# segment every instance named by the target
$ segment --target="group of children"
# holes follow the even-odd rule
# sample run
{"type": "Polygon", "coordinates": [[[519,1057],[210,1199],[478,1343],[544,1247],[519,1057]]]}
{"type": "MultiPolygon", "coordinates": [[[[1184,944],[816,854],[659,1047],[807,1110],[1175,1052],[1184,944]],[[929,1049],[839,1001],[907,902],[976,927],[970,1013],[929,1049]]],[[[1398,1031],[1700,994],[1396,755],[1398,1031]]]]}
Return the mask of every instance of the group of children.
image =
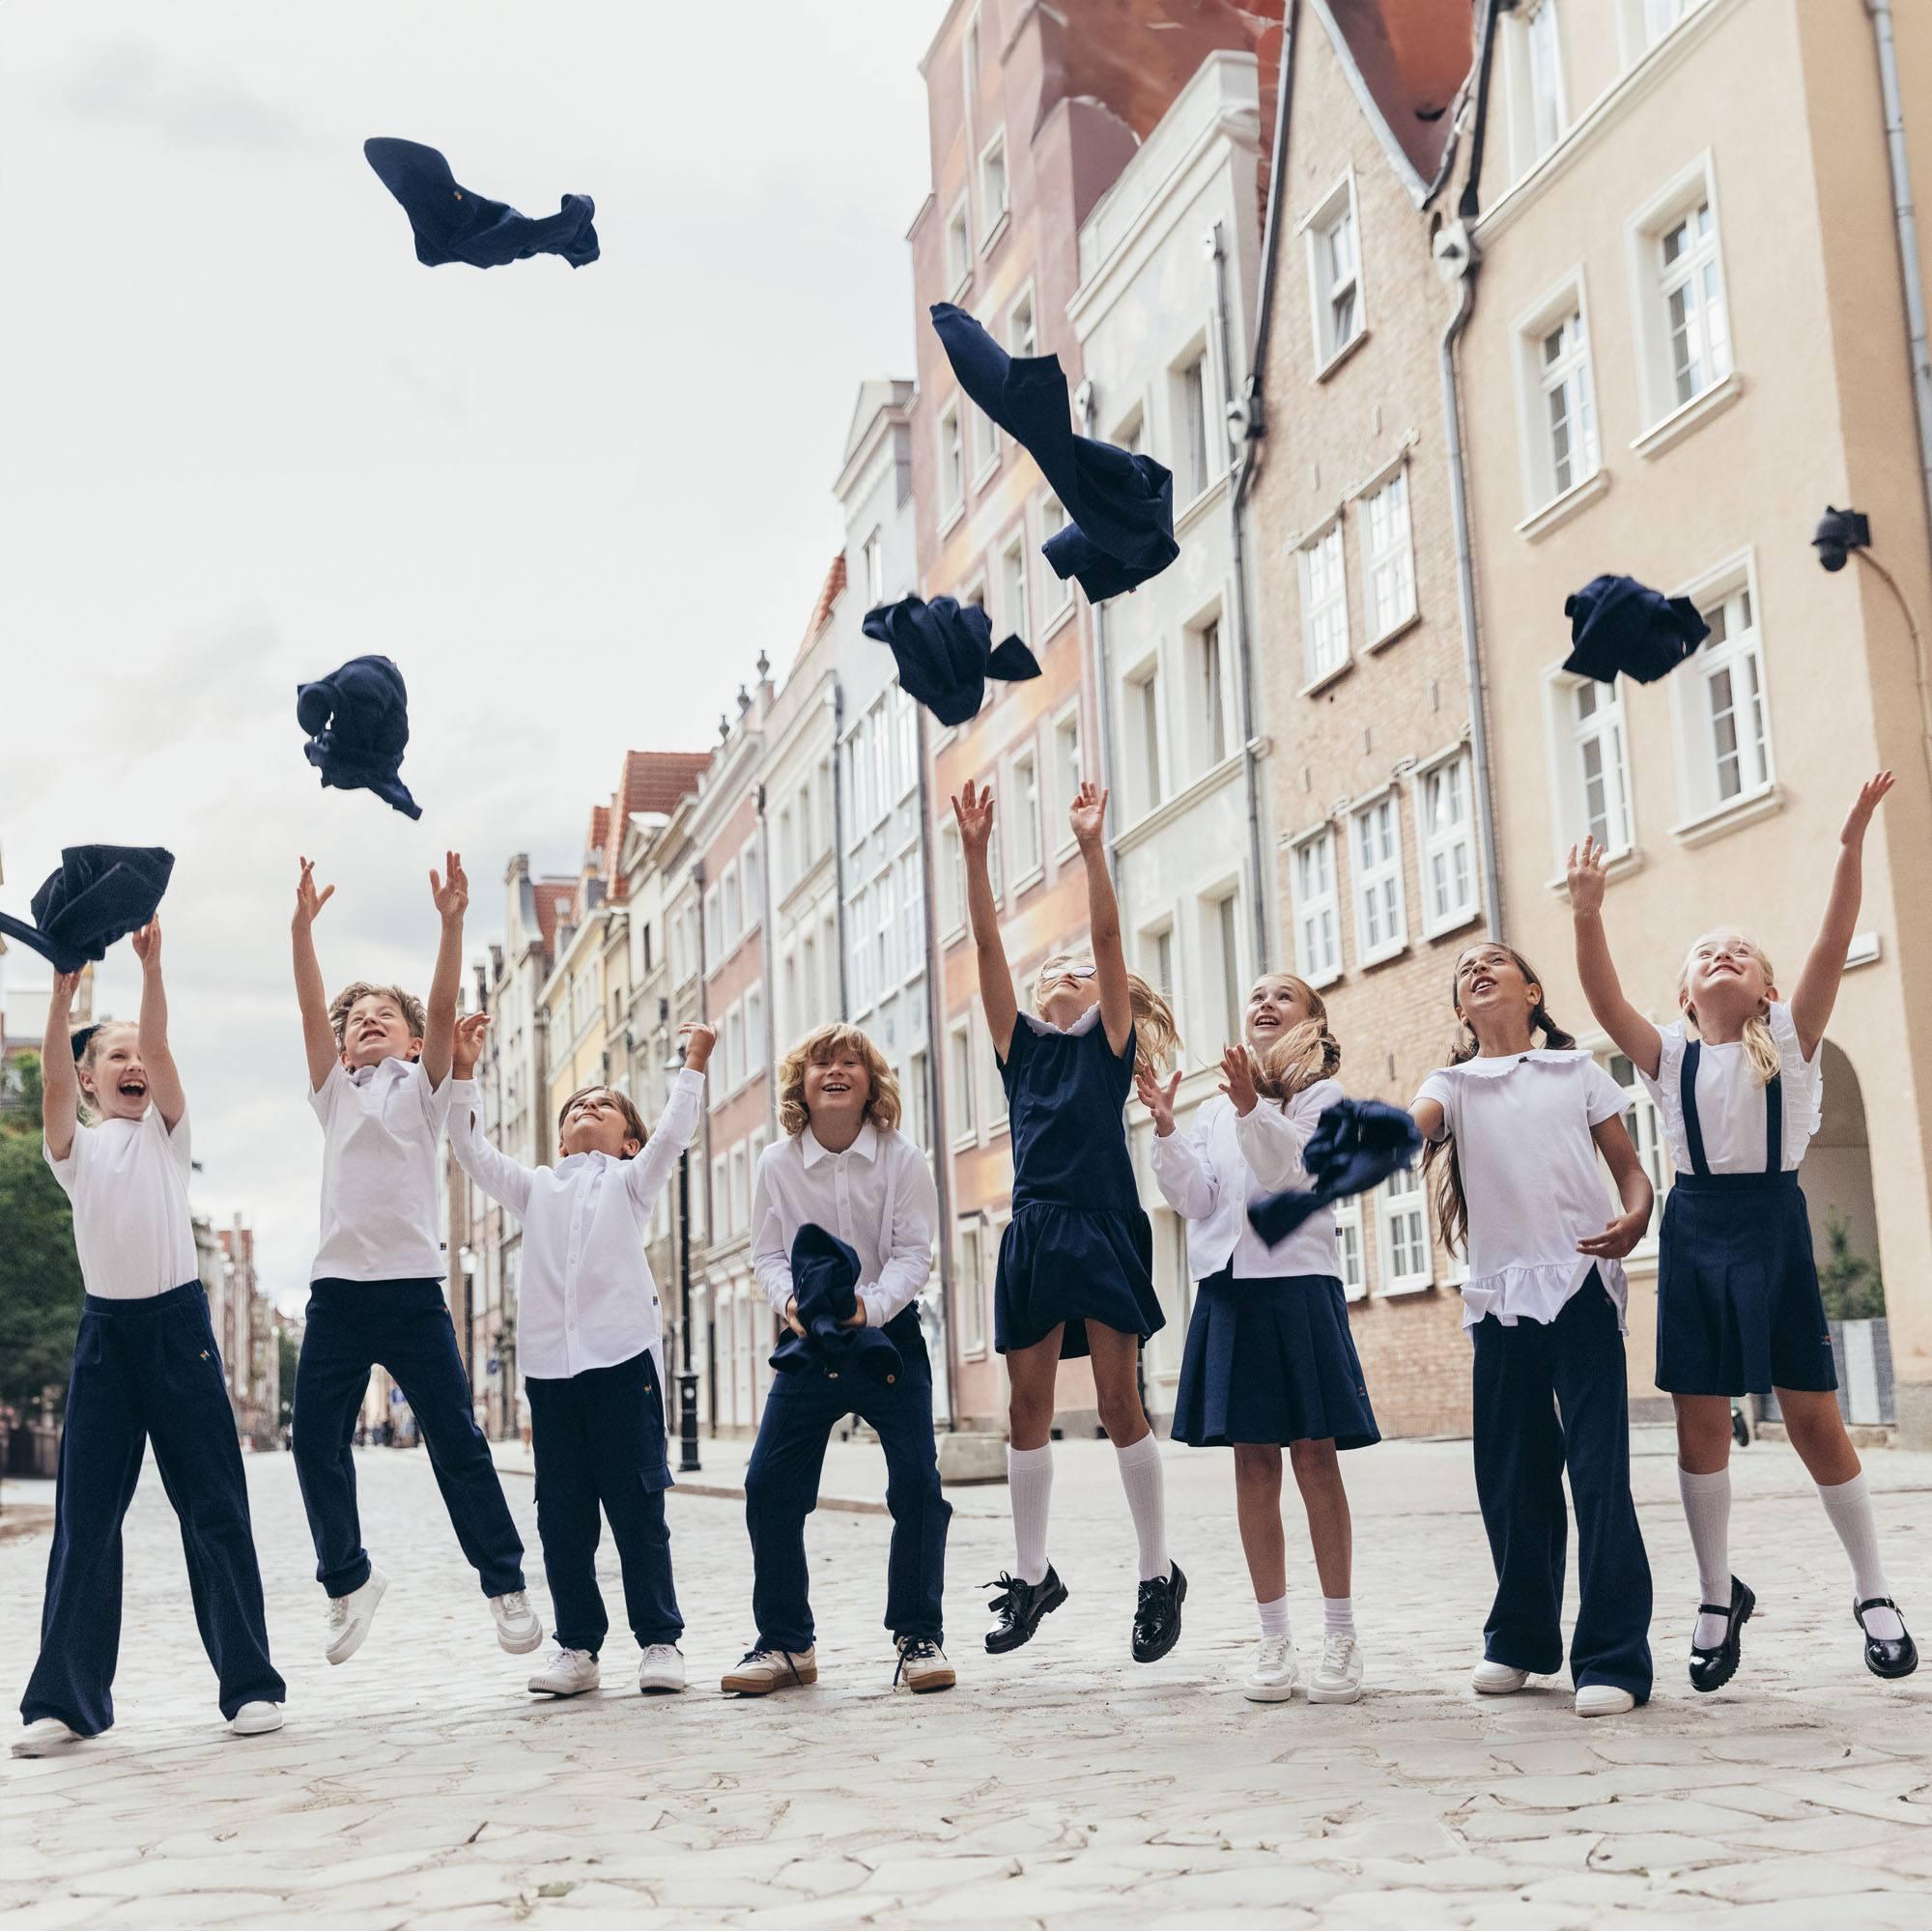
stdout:
{"type": "MultiPolygon", "coordinates": [[[[1249,1202],[1306,1178],[1301,1155],[1340,1088],[1341,1052],[1318,992],[1291,974],[1259,979],[1213,1096],[1177,1131],[1174,1014],[1125,964],[1104,840],[1105,792],[1084,783],[1069,812],[1089,889],[1090,950],[1048,958],[1023,1009],[1003,947],[987,866],[994,799],[970,782],[955,799],[982,1004],[1009,1100],[1014,1177],[995,1290],[995,1342],[1009,1372],[1013,1568],[997,1579],[988,1652],[1017,1649],[1069,1595],[1048,1553],[1057,1366],[1085,1355],[1131,1513],[1139,1554],[1131,1656],[1154,1662],[1179,1640],[1188,1581],[1167,1548],[1161,1459],[1138,1393],[1138,1350],[1164,1324],[1123,1120],[1130,1092],[1151,1117],[1153,1178],[1187,1228],[1195,1298],[1172,1426],[1177,1440],[1234,1449],[1237,1519],[1261,1627],[1240,1689],[1254,1701],[1287,1700],[1302,1681],[1289,1621],[1280,1493],[1285,1447],[1306,1510],[1324,1618],[1308,1701],[1354,1702],[1365,1675],[1351,1605],[1351,1521],[1337,1455],[1380,1439],[1347,1314],[1332,1209],[1270,1248],[1248,1223],[1249,1202]]],[[[609,1620],[594,1572],[602,1519],[613,1533],[643,1692],[684,1689],[668,1521],[663,1319],[643,1242],[654,1203],[698,1126],[712,1029],[692,1025],[666,1110],[649,1130],[625,1094],[590,1086],[562,1105],[555,1166],[523,1167],[481,1136],[473,1073],[488,1019],[455,1014],[467,884],[456,853],[429,879],[442,936],[426,1008],[397,987],[356,982],[327,999],[311,930],[329,895],[302,860],[292,934],[311,1103],[325,1134],[320,1237],[295,1389],[293,1449],[327,1605],[325,1656],[341,1664],[365,1641],[387,1583],[362,1545],[351,1441],[372,1366],[384,1366],[412,1406],[454,1529],[510,1654],[536,1650],[544,1636],[441,1292],[436,1159],[444,1130],[465,1172],[523,1223],[519,1326],[556,1649],[528,1689],[558,1698],[596,1689],[609,1620]]],[[[1413,1099],[1445,1235],[1468,1254],[1463,1319],[1473,1344],[1475,1481],[1498,1581],[1473,1688],[1504,1694],[1561,1667],[1567,1474],[1578,1519],[1580,1604],[1569,1653],[1579,1716],[1627,1712],[1651,1692],[1651,1577],[1630,1489],[1622,1261],[1648,1232],[1654,1192],[1623,1123],[1625,1094],[1550,1017],[1537,973],[1512,949],[1483,940],[1455,960],[1456,1051],[1413,1099]]],[[[1728,928],[1699,938],[1683,966],[1679,1022],[1659,1030],[1623,997],[1602,925],[1605,856],[1586,840],[1568,868],[1580,978],[1593,1013],[1659,1104],[1676,1171],[1660,1240],[1658,1379],[1677,1405],[1680,1484],[1700,1576],[1689,1673],[1699,1691],[1730,1680],[1756,1597],[1728,1568],[1730,1399],[1771,1392],[1850,1558],[1865,1664],[1882,1678],[1910,1674],[1918,1654],[1886,1586],[1863,1476],[1844,1430],[1797,1166],[1819,1121],[1819,1051],[1859,907],[1862,837],[1890,777],[1878,776],[1847,818],[1824,925],[1788,1004],[1761,949],[1728,928]]],[[[122,1525],[150,1438],[182,1531],[197,1623],[236,1733],[279,1728],[285,1688],[270,1660],[242,1468],[196,1263],[186,1196],[188,1116],[167,1038],[158,922],[133,939],[145,984],[138,1022],[71,1034],[74,975],[56,978],[43,1048],[45,1158],[71,1198],[86,1294],[68,1396],[42,1638],[14,1754],[45,1755],[107,1729],[119,1633],[122,1525]]],[[[942,1627],[947,1526],[919,1306],[938,1220],[931,1169],[898,1128],[898,1090],[883,1055],[858,1029],[835,1024],[799,1042],[780,1068],[781,1138],[759,1158],[752,1206],[754,1270],[779,1321],[799,1343],[771,1387],[746,1480],[756,1639],[720,1687],[749,1696],[813,1683],[817,1672],[804,1538],[831,1430],[856,1412],[883,1443],[893,1525],[885,1615],[899,1683],[921,1693],[953,1686],[942,1627]],[[843,1261],[853,1288],[832,1329],[794,1263],[810,1243],[843,1261]]]]}

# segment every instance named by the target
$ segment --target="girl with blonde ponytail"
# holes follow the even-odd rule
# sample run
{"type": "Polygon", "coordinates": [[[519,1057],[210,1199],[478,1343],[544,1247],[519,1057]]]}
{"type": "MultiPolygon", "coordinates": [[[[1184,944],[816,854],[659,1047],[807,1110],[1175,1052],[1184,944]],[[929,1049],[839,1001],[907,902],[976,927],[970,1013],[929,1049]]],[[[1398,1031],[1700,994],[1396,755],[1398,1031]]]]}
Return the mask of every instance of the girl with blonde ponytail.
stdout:
{"type": "Polygon", "coordinates": [[[1872,814],[1893,783],[1883,771],[1863,786],[1844,824],[1823,924],[1789,1002],[1780,1001],[1771,961],[1760,946],[1730,927],[1709,931],[1691,946],[1677,979],[1680,1020],[1660,1030],[1623,996],[1603,923],[1606,855],[1587,839],[1568,861],[1579,974],[1594,1015],[1633,1065],[1662,1115],[1675,1169],[1662,1225],[1658,1291],[1657,1379],[1676,1407],[1680,1488],[1699,1569],[1700,1602],[1690,1645],[1690,1677],[1696,1690],[1717,1690],[1738,1670],[1742,1627],[1755,1609],[1755,1593],[1730,1573],[1728,1558],[1730,1412],[1733,1398],[1776,1391],[1783,1423],[1852,1561],[1855,1610],[1868,1669],[1886,1679],[1915,1670],[1918,1652],[1887,1589],[1865,1481],[1837,1407],[1835,1371],[1798,1167],[1821,1118],[1822,1071],[1819,1055],[1861,902],[1861,848],[1872,814]]]}
{"type": "Polygon", "coordinates": [[[1305,1691],[1311,1702],[1351,1703],[1361,1696],[1363,1666],[1354,1628],[1351,1590],[1351,1521],[1336,1453],[1379,1440],[1350,1326],[1332,1207],[1315,1213],[1279,1245],[1269,1248],[1246,1222],[1249,1200],[1310,1180],[1300,1157],[1322,1113],[1341,1098],[1341,1052],[1315,988],[1292,975],[1263,975],[1248,996],[1243,1038],[1225,1049],[1219,1096],[1203,1101],[1186,1132],[1177,1132],[1174,1108],[1180,1073],[1163,1083],[1150,1070],[1137,1076],[1137,1092],[1154,1121],[1151,1167],[1164,1198],[1187,1221],[1189,1269],[1199,1284],[1177,1393],[1173,1438],[1197,1446],[1233,1447],[1239,1526],[1257,1601],[1262,1634],[1241,1687],[1250,1701],[1287,1701],[1301,1676],[1290,1631],[1281,1504],[1283,1447],[1287,1447],[1305,1509],[1323,1603],[1322,1655],[1305,1691]]]}

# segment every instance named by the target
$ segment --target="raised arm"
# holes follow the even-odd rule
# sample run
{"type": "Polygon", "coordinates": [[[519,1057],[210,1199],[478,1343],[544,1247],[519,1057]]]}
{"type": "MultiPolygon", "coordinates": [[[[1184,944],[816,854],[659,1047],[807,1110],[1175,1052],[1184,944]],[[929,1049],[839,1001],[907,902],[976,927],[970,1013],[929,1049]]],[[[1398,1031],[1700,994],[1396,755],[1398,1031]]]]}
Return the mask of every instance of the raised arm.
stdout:
{"type": "Polygon", "coordinates": [[[42,1104],[43,1134],[47,1151],[55,1161],[65,1161],[71,1152],[78,1122],[77,1113],[79,1093],[71,1041],[71,1005],[79,983],[79,973],[56,973],[50,997],[42,1051],[42,1104]]]}
{"type": "Polygon", "coordinates": [[[1107,861],[1104,833],[1105,811],[1109,793],[1090,781],[1083,781],[1069,811],[1070,826],[1081,851],[1087,878],[1091,941],[1098,981],[1101,1017],[1110,1049],[1118,1057],[1125,1047],[1133,1026],[1131,996],[1122,946],[1118,904],[1107,861]]]}
{"type": "Polygon", "coordinates": [[[131,943],[143,969],[143,990],[138,1022],[138,1048],[153,1102],[165,1127],[172,1133],[185,1113],[185,1101],[177,1066],[172,1055],[167,1035],[167,1008],[161,969],[161,930],[157,918],[132,935],[131,943]]]}
{"type": "Polygon", "coordinates": [[[1892,773],[1884,770],[1863,785],[1842,829],[1839,849],[1821,929],[1807,958],[1791,1000],[1791,1012],[1805,1062],[1811,1061],[1832,1016],[1849,945],[1854,935],[1861,899],[1863,839],[1873,812],[1893,785],[1892,773]]]}
{"type": "Polygon", "coordinates": [[[440,942],[427,1001],[422,1064],[431,1091],[440,1087],[450,1071],[458,991],[461,980],[463,922],[469,895],[459,852],[446,851],[447,877],[441,880],[434,868],[429,875],[433,898],[440,920],[440,942]]]}
{"type": "Polygon", "coordinates": [[[1608,853],[1587,836],[1581,846],[1572,846],[1567,861],[1568,887],[1573,910],[1577,962],[1583,990],[1593,1015],[1634,1065],[1652,1080],[1659,1075],[1662,1044],[1658,1028],[1626,999],[1615,969],[1602,917],[1608,853]]]}
{"type": "Polygon", "coordinates": [[[319,1093],[341,1057],[328,1013],[328,1004],[313,941],[311,924],[335,889],[331,884],[318,892],[313,879],[313,863],[302,857],[292,928],[295,977],[302,1026],[311,1091],[319,1093]]]}
{"type": "Polygon", "coordinates": [[[1610,1172],[1625,1211],[1609,1220],[1601,1234],[1578,1240],[1577,1252],[1601,1258],[1623,1259],[1639,1243],[1648,1230],[1655,1203],[1654,1187],[1637,1154],[1621,1117],[1611,1117],[1591,1127],[1593,1139],[1610,1172]]]}
{"type": "Polygon", "coordinates": [[[466,1015],[453,1029],[451,1079],[462,1087],[451,1092],[447,1126],[450,1146],[461,1168],[481,1190],[520,1216],[527,1209],[533,1172],[501,1152],[484,1138],[478,1119],[477,1095],[470,1084],[489,1024],[488,1014],[466,1015]]]}
{"type": "Polygon", "coordinates": [[[642,1207],[650,1207],[667,1181],[678,1158],[695,1137],[700,1117],[705,1069],[716,1037],[714,1028],[695,1022],[678,1028],[686,1042],[683,1068],[674,1081],[665,1106],[641,1153],[626,1164],[625,1177],[632,1198],[642,1207]]]}
{"type": "Polygon", "coordinates": [[[970,780],[952,801],[959,830],[966,874],[969,916],[975,942],[982,1007],[995,1050],[1002,1061],[1007,1058],[1018,1013],[1010,967],[1004,949],[990,879],[987,849],[994,830],[994,801],[990,787],[979,787],[970,780]]]}

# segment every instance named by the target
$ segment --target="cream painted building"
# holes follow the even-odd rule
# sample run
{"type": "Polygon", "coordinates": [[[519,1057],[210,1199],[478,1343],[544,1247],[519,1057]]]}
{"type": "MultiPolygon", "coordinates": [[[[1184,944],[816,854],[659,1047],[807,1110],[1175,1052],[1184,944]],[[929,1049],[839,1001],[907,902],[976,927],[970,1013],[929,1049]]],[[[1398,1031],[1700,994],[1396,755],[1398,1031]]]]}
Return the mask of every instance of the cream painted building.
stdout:
{"type": "MultiPolygon", "coordinates": [[[[1887,764],[1899,780],[1868,838],[1862,917],[1825,1047],[1825,1126],[1803,1170],[1821,1258],[1833,1218],[1884,1272],[1899,1440],[1932,1446],[1932,1214],[1926,1117],[1932,1094],[1932,784],[1922,671],[1900,603],[1862,556],[1835,575],[1821,570],[1809,539],[1828,503],[1865,511],[1877,558],[1932,643],[1932,542],[1927,497],[1932,420],[1917,417],[1874,20],[1856,0],[1541,0],[1503,16],[1495,65],[1473,312],[1460,355],[1507,935],[1547,973],[1557,1016],[1584,1033],[1561,871],[1569,843],[1589,831],[1617,853],[1605,913],[1627,991],[1660,1023],[1675,1016],[1675,977],[1690,941],[1719,919],[1740,924],[1766,945],[1788,991],[1815,934],[1845,812],[1862,777],[1887,764]],[[1563,675],[1565,594],[1609,569],[1694,598],[1713,629],[1702,649],[1659,684],[1583,684],[1563,675]]],[[[1889,9],[1915,200],[1932,208],[1932,9],[1910,1],[1889,9]]],[[[1654,1364],[1654,1250],[1633,1275],[1631,1386],[1647,1393],[1654,1364]]],[[[1651,1108],[1633,1096],[1639,1137],[1662,1178],[1651,1108]]],[[[1920,411],[1932,413],[1932,374],[1921,360],[1920,411]]]]}

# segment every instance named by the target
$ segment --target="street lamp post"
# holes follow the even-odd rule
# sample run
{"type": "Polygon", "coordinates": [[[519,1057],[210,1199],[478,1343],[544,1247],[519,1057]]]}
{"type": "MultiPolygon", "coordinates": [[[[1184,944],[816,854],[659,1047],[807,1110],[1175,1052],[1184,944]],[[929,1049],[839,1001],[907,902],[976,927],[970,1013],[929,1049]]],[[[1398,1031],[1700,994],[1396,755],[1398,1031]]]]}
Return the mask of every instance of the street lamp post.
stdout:
{"type": "MultiPolygon", "coordinates": [[[[680,1152],[678,1164],[678,1212],[677,1244],[680,1290],[681,1367],[679,1377],[680,1473],[698,1473],[697,1377],[694,1364],[690,1242],[690,1150],[688,1146],[680,1152]]],[[[681,1044],[669,1069],[674,1079],[683,1066],[686,1051],[681,1044]]]]}

